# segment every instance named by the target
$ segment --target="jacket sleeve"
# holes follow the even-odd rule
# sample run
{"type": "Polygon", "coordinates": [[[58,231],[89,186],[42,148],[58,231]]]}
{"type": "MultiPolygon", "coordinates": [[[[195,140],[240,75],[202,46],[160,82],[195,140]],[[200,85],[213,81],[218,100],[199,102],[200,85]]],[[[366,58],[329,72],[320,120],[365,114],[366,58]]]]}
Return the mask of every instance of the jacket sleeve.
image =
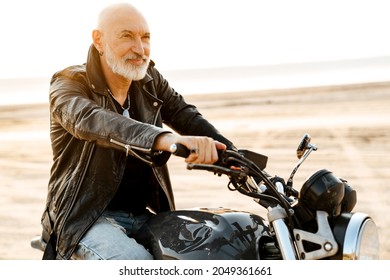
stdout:
{"type": "MultiPolygon", "coordinates": [[[[98,103],[99,97],[102,102],[107,102],[103,96],[93,96],[88,87],[86,82],[83,82],[84,77],[76,72],[73,76],[68,70],[54,75],[51,82],[50,91],[50,105],[51,129],[51,135],[53,143],[65,141],[68,135],[84,141],[94,142],[99,145],[106,147],[125,150],[130,154],[138,155],[140,154],[149,155],[150,161],[155,153],[151,150],[157,136],[163,133],[169,133],[168,131],[150,124],[142,123],[132,119],[129,119],[107,109],[98,103]]],[[[60,143],[59,147],[65,143],[60,143]]]]}
{"type": "Polygon", "coordinates": [[[177,132],[182,135],[207,136],[212,138],[227,145],[228,149],[235,149],[233,143],[222,135],[208,120],[206,120],[198,110],[195,105],[186,103],[183,97],[172,88],[170,86],[167,80],[154,68],[154,86],[157,88],[158,96],[163,102],[162,112],[163,122],[177,132]]]}

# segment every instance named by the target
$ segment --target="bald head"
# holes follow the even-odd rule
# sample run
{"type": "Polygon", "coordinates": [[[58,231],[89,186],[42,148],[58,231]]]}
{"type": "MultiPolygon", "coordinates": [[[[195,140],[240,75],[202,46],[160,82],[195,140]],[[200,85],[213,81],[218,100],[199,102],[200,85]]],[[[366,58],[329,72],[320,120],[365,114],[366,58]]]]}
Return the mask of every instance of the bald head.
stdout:
{"type": "Polygon", "coordinates": [[[128,21],[131,19],[138,22],[144,24],[147,28],[147,23],[141,12],[137,8],[132,5],[128,3],[119,3],[108,6],[101,11],[98,17],[97,24],[97,29],[103,32],[109,30],[115,23],[120,22],[128,21]]]}

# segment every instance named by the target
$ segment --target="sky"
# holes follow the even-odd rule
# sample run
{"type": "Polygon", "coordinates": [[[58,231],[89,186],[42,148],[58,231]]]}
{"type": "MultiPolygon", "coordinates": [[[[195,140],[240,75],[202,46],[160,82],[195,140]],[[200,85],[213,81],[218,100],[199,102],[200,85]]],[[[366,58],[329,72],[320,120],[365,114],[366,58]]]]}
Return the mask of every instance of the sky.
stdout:
{"type": "MultiPolygon", "coordinates": [[[[151,31],[152,57],[159,69],[168,70],[210,68],[255,65],[261,65],[324,61],[390,56],[390,38],[389,34],[390,20],[387,0],[328,0],[322,1],[308,0],[134,0],[130,2],[140,9],[148,21],[151,31]]],[[[67,66],[85,62],[88,48],[91,43],[91,31],[95,26],[97,14],[105,6],[119,1],[97,0],[18,0],[2,0],[0,6],[0,79],[28,77],[46,77],[67,66]]]]}

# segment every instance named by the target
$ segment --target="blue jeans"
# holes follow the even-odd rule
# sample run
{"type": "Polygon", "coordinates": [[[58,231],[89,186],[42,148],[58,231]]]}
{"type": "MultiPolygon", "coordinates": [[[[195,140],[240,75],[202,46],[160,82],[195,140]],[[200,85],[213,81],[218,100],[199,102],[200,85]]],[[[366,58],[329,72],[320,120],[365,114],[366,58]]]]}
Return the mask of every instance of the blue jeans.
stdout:
{"type": "Polygon", "coordinates": [[[72,259],[91,260],[152,260],[153,256],[140,244],[132,237],[151,216],[151,213],[147,213],[135,216],[126,212],[106,210],[102,215],[88,231],[80,241],[78,246],[72,256],[72,259]]]}

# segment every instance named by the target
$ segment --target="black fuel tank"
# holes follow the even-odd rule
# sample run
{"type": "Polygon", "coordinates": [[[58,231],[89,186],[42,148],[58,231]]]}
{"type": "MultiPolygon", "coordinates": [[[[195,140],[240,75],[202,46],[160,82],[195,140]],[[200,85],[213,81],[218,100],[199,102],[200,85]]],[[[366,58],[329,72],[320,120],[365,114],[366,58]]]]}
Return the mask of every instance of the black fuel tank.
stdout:
{"type": "Polygon", "coordinates": [[[270,236],[267,222],[259,216],[246,212],[238,212],[233,210],[222,208],[208,209],[207,207],[194,210],[186,210],[166,212],[159,214],[151,219],[140,231],[140,235],[137,239],[154,254],[155,259],[168,259],[199,260],[209,259],[211,260],[234,259],[259,259],[258,244],[261,237],[266,236],[270,236]]]}

